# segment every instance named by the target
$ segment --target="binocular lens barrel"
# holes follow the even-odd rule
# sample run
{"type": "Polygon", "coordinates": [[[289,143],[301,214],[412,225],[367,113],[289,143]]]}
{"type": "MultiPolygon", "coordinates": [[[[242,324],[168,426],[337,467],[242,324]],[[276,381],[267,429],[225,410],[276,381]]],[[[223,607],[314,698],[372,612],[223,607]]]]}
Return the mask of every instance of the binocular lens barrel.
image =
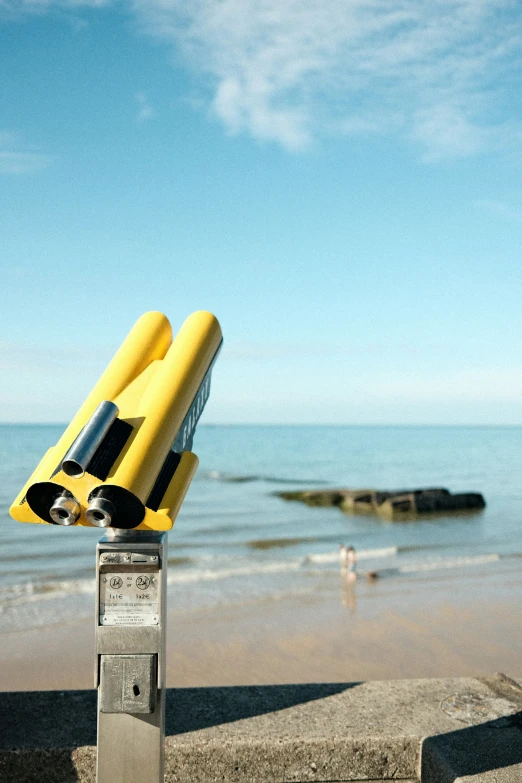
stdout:
{"type": "Polygon", "coordinates": [[[88,521],[94,526],[104,528],[110,526],[114,518],[116,509],[111,501],[104,498],[94,498],[91,502],[85,514],[88,521]]]}
{"type": "Polygon", "coordinates": [[[135,529],[165,531],[171,528],[199,462],[191,450],[194,432],[209,396],[212,369],[222,342],[221,328],[215,316],[206,311],[197,311],[188,317],[174,338],[167,318],[159,312],[146,313],[136,324],[56,445],[49,449],[11,507],[10,512],[14,519],[25,522],[42,522],[67,526],[80,525],[127,530],[135,529]]]}
{"type": "Polygon", "coordinates": [[[88,465],[118,415],[119,409],[113,402],[106,400],[100,403],[87,423],[75,440],[62,461],[62,470],[68,475],[75,478],[81,478],[86,471],[88,465]]]}
{"type": "Polygon", "coordinates": [[[80,504],[72,497],[65,495],[60,495],[54,502],[49,511],[49,515],[56,524],[67,526],[74,525],[79,517],[81,512],[80,504]]]}

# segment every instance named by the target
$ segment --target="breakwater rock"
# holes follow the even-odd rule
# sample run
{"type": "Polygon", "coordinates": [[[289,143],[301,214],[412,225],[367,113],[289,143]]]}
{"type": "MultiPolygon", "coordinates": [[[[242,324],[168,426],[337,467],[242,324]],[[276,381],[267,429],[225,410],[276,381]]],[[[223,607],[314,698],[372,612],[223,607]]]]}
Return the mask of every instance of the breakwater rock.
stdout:
{"type": "Polygon", "coordinates": [[[482,494],[473,492],[452,494],[447,488],[434,487],[436,488],[402,489],[392,491],[371,489],[330,489],[281,492],[275,493],[286,501],[300,501],[310,506],[336,506],[346,513],[377,514],[382,517],[392,519],[414,518],[427,514],[444,514],[451,512],[479,510],[485,508],[485,501],[482,494]]]}

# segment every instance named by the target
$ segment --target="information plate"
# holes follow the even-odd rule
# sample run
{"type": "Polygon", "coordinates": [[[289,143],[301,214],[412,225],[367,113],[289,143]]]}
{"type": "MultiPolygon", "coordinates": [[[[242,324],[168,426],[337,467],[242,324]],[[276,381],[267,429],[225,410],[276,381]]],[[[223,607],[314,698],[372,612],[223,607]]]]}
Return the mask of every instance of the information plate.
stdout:
{"type": "Polygon", "coordinates": [[[158,578],[157,573],[127,573],[121,572],[103,572],[100,576],[100,605],[99,609],[100,625],[111,626],[119,625],[138,626],[150,626],[159,624],[158,587],[158,578]]]}

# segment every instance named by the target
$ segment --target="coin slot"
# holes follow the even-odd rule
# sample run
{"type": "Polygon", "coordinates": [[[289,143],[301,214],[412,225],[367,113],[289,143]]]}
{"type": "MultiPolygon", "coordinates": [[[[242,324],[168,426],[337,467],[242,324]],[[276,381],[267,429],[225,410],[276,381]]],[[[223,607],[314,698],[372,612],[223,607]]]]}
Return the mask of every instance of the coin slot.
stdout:
{"type": "Polygon", "coordinates": [[[100,711],[104,713],[150,714],[156,710],[157,692],[157,654],[101,654],[100,682],[101,694],[100,711]]]}

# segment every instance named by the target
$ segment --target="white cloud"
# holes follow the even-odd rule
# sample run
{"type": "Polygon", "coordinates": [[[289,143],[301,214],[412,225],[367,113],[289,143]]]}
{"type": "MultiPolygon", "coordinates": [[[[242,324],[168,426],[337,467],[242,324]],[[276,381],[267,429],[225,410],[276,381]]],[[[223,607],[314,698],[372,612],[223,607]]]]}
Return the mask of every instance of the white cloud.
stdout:
{"type": "Polygon", "coordinates": [[[520,223],[522,222],[522,208],[517,208],[500,201],[492,199],[482,199],[475,202],[476,206],[487,211],[488,212],[506,219],[520,223]]]}
{"type": "MultiPolygon", "coordinates": [[[[203,103],[231,134],[248,133],[260,140],[277,142],[292,150],[304,149],[321,136],[340,135],[397,134],[421,147],[425,160],[472,155],[522,137],[510,114],[509,95],[518,94],[522,59],[522,8],[517,0],[190,0],[122,0],[137,14],[144,29],[171,42],[177,63],[183,63],[193,71],[203,103]]],[[[112,4],[115,0],[0,0],[0,16],[60,9],[96,8],[112,4]]],[[[137,94],[140,122],[155,114],[143,92],[137,94]]]]}
{"type": "Polygon", "coordinates": [[[136,93],[135,98],[138,106],[138,110],[137,119],[140,124],[150,119],[154,118],[156,114],[155,110],[150,103],[145,93],[141,91],[136,93]]]}
{"type": "Polygon", "coordinates": [[[44,12],[48,10],[52,7],[57,7],[67,9],[74,9],[82,7],[91,7],[98,8],[109,4],[113,0],[0,0],[0,11],[16,15],[33,12],[44,12]]]}
{"type": "Polygon", "coordinates": [[[81,17],[81,11],[86,8],[98,9],[113,4],[114,0],[0,0],[0,23],[25,20],[28,16],[43,15],[54,10],[60,13],[61,17],[68,22],[73,30],[80,31],[88,26],[87,20],[81,17]]]}
{"type": "Polygon", "coordinates": [[[5,132],[0,132],[0,174],[27,174],[39,171],[49,166],[52,161],[50,156],[39,152],[26,149],[21,149],[19,143],[13,134],[5,132]]]}
{"type": "Polygon", "coordinates": [[[0,340],[0,370],[20,370],[24,372],[45,372],[65,367],[69,372],[75,367],[84,367],[98,366],[102,367],[111,359],[110,347],[90,345],[82,346],[67,344],[43,349],[42,344],[4,340],[0,340]]]}
{"type": "Polygon", "coordinates": [[[0,173],[5,174],[21,174],[30,173],[41,170],[49,165],[50,159],[48,156],[30,152],[0,151],[0,173]]]}
{"type": "Polygon", "coordinates": [[[486,128],[477,126],[467,117],[465,112],[459,106],[439,104],[426,109],[422,109],[414,113],[412,136],[426,146],[425,160],[432,161],[447,157],[461,157],[478,152],[486,146],[488,140],[489,132],[486,128]]]}
{"type": "MultiPolygon", "coordinates": [[[[171,40],[180,56],[206,84],[209,107],[231,133],[247,132],[259,139],[276,141],[291,149],[302,149],[322,134],[389,132],[390,127],[424,146],[428,159],[477,153],[495,137],[495,121],[491,119],[497,83],[515,78],[520,65],[522,30],[520,6],[513,0],[293,0],[158,0],[132,0],[148,32],[171,40]]],[[[498,117],[499,133],[506,118],[498,117]]]]}

